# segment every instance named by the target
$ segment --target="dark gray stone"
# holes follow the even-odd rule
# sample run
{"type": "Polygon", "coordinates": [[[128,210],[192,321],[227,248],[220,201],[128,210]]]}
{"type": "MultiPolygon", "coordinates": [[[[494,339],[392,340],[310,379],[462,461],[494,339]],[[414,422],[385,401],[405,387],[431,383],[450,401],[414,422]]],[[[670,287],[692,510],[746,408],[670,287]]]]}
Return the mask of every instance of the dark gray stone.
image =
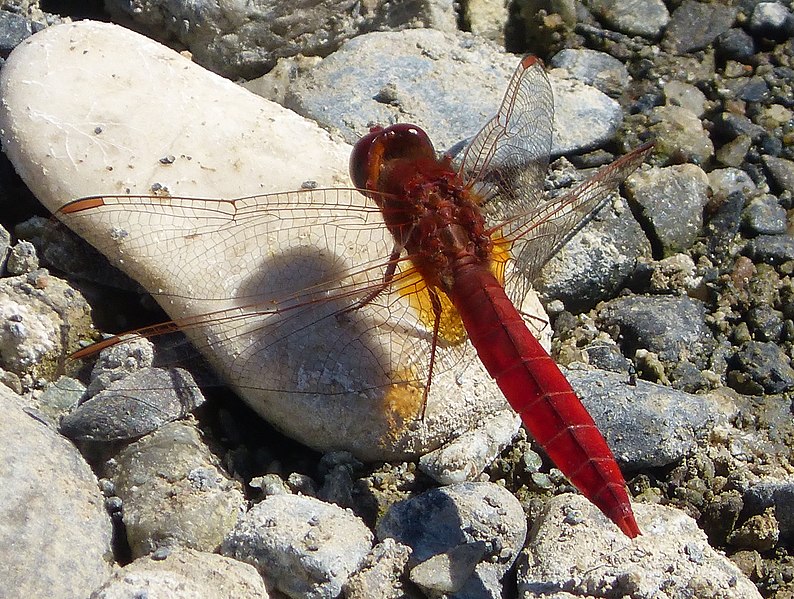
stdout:
{"type": "Polygon", "coordinates": [[[754,262],[761,262],[777,266],[789,261],[794,260],[794,235],[788,234],[783,235],[761,235],[749,241],[745,247],[744,253],[750,257],[754,262]]]}
{"type": "Polygon", "coordinates": [[[794,371],[787,356],[775,343],[751,341],[745,344],[733,357],[729,362],[728,382],[731,387],[743,393],[755,395],[781,393],[794,387],[794,371]]]}
{"type": "Polygon", "coordinates": [[[737,8],[715,3],[704,3],[691,0],[684,0],[675,10],[666,29],[662,44],[665,49],[678,54],[684,54],[707,47],[721,34],[730,29],[734,22],[737,12],[737,8]]]}
{"type": "Polygon", "coordinates": [[[745,231],[749,236],[753,236],[761,234],[772,235],[777,235],[785,233],[787,229],[787,219],[786,210],[780,205],[775,197],[770,195],[766,195],[752,200],[748,206],[744,209],[742,217],[745,231]]]}
{"type": "Polygon", "coordinates": [[[751,32],[755,35],[759,37],[782,41],[791,36],[794,31],[794,15],[788,10],[784,4],[777,2],[760,2],[755,6],[749,23],[751,32]]]}
{"type": "Polygon", "coordinates": [[[609,54],[585,48],[579,49],[564,49],[557,53],[549,62],[549,66],[556,68],[564,68],[576,79],[593,86],[610,96],[617,97],[624,91],[630,80],[628,71],[623,63],[609,54]]]}

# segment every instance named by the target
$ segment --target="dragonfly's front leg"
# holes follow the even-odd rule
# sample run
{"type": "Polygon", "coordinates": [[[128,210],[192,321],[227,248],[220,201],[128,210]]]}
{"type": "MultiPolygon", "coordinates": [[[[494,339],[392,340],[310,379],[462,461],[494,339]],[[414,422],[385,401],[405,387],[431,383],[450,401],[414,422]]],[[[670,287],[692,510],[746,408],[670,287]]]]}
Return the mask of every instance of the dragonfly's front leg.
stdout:
{"type": "Polygon", "coordinates": [[[397,262],[404,246],[395,244],[395,245],[390,255],[386,269],[384,273],[382,282],[365,296],[355,302],[350,306],[339,313],[339,315],[343,315],[359,309],[365,306],[373,301],[391,285],[396,271],[397,262]]]}

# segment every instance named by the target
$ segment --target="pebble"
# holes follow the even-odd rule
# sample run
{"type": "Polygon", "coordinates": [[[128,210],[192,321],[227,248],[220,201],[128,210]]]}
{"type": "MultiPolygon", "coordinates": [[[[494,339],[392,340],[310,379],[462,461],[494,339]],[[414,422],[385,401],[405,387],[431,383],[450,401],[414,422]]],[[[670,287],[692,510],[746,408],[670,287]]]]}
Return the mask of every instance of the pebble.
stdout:
{"type": "Polygon", "coordinates": [[[353,572],[361,567],[372,546],[372,534],[362,521],[349,511],[313,498],[286,494],[268,497],[251,508],[225,538],[221,550],[223,554],[254,565],[267,582],[290,597],[305,597],[311,599],[335,599],[353,572]]]}
{"type": "Polygon", "coordinates": [[[115,457],[112,478],[117,496],[123,501],[123,519],[129,544],[133,557],[145,556],[159,548],[181,547],[210,552],[217,550],[226,534],[234,527],[243,506],[243,496],[238,483],[229,479],[222,470],[195,428],[187,423],[171,422],[126,447],[115,457]]]}
{"type": "Polygon", "coordinates": [[[387,537],[381,542],[376,544],[364,560],[360,569],[349,578],[343,586],[343,592],[346,599],[405,599],[408,595],[408,591],[402,581],[402,576],[412,550],[405,545],[399,543],[393,539],[387,537]]]}
{"type": "Polygon", "coordinates": [[[634,504],[635,515],[643,535],[629,541],[614,527],[601,526],[599,519],[604,519],[594,507],[580,496],[562,495],[553,498],[546,506],[517,562],[518,594],[528,599],[554,596],[614,596],[651,597],[663,587],[668,597],[727,597],[747,599],[760,599],[761,595],[755,587],[726,556],[710,547],[705,533],[699,529],[694,520],[675,508],[649,504],[634,504]]]}
{"type": "Polygon", "coordinates": [[[114,572],[108,581],[91,595],[92,599],[133,599],[162,597],[170,599],[227,599],[233,597],[256,599],[267,599],[272,596],[267,591],[263,580],[254,567],[239,561],[220,555],[188,549],[173,549],[162,559],[153,555],[140,558],[114,572]]]}
{"type": "Polygon", "coordinates": [[[772,156],[764,155],[762,158],[763,164],[768,171],[774,183],[779,190],[788,192],[794,194],[794,161],[789,160],[772,156]]]}
{"type": "Polygon", "coordinates": [[[666,28],[662,42],[662,48],[677,54],[684,54],[703,49],[712,44],[717,37],[730,29],[736,18],[737,11],[735,7],[718,4],[708,4],[692,0],[684,0],[674,11],[666,28]]]}
{"type": "Polygon", "coordinates": [[[784,234],[787,229],[787,219],[786,210],[782,207],[774,196],[769,195],[765,195],[751,201],[742,213],[742,223],[746,230],[746,233],[751,237],[762,234],[767,235],[777,235],[784,234]]]}
{"type": "Polygon", "coordinates": [[[611,2],[607,0],[589,0],[586,4],[591,11],[608,26],[619,32],[629,35],[636,35],[656,40],[670,21],[670,15],[664,3],[660,0],[634,0],[630,2],[611,2]]]}
{"type": "Polygon", "coordinates": [[[583,311],[612,296],[623,287],[634,271],[639,258],[651,256],[651,245],[641,227],[632,214],[625,200],[621,198],[608,204],[597,213],[596,217],[579,232],[549,260],[534,283],[535,288],[546,301],[554,298],[562,301],[566,309],[576,312],[583,311]]]}
{"type": "Polygon", "coordinates": [[[480,426],[457,437],[447,444],[425,454],[419,458],[419,469],[441,484],[452,484],[475,480],[514,439],[521,425],[521,419],[513,410],[507,409],[483,422],[480,426]]]}
{"type": "Polygon", "coordinates": [[[776,266],[792,260],[794,260],[794,235],[788,234],[783,235],[761,235],[749,241],[745,247],[745,252],[754,262],[760,262],[776,266]]]}
{"type": "Polygon", "coordinates": [[[113,555],[111,544],[113,530],[96,479],[89,466],[73,445],[42,422],[26,413],[22,399],[0,384],[0,404],[3,416],[0,420],[0,453],[3,457],[3,466],[0,470],[0,546],[5,547],[5,556],[0,562],[0,579],[3,585],[3,595],[12,598],[56,596],[61,597],[88,597],[110,574],[113,555]]]}
{"type": "Polygon", "coordinates": [[[754,395],[761,395],[765,393],[781,393],[794,388],[794,371],[787,356],[775,343],[750,341],[742,346],[735,354],[729,364],[728,383],[731,387],[743,393],[754,395]]]}
{"type": "Polygon", "coordinates": [[[232,80],[241,78],[252,79],[270,70],[279,58],[303,54],[307,56],[326,55],[333,51],[345,40],[384,25],[422,27],[443,30],[457,30],[457,15],[451,2],[434,0],[408,10],[401,6],[384,5],[376,10],[353,10],[344,2],[336,1],[321,5],[308,5],[297,10],[295,6],[277,4],[264,7],[243,2],[233,2],[220,5],[206,2],[188,3],[165,1],[147,2],[134,6],[123,0],[108,1],[106,8],[117,22],[134,22],[136,29],[149,32],[151,37],[170,38],[189,49],[197,63],[232,80]]]}
{"type": "Polygon", "coordinates": [[[523,510],[517,499],[502,487],[489,483],[467,482],[432,490],[392,505],[376,526],[378,539],[392,538],[412,549],[409,565],[412,572],[419,566],[418,579],[427,589],[437,585],[451,585],[454,579],[457,591],[448,591],[451,598],[499,596],[501,587],[499,581],[510,568],[524,542],[527,532],[527,525],[523,510]],[[480,554],[480,560],[472,568],[472,557],[480,554]]]}
{"type": "Polygon", "coordinates": [[[14,275],[20,275],[29,273],[39,268],[39,260],[34,245],[27,241],[20,241],[11,247],[7,260],[6,267],[9,274],[14,275]]]}
{"type": "Polygon", "coordinates": [[[715,41],[715,48],[719,56],[726,59],[745,62],[755,54],[755,47],[753,39],[749,34],[742,29],[738,28],[731,28],[719,35],[715,41]]]}
{"type": "Polygon", "coordinates": [[[692,112],[683,106],[656,106],[651,111],[649,129],[656,141],[656,153],[661,156],[675,157],[674,162],[691,162],[697,164],[706,164],[714,153],[713,143],[701,120],[692,112]]]}
{"type": "Polygon", "coordinates": [[[787,480],[767,480],[754,485],[743,494],[744,506],[750,514],[761,514],[770,507],[774,507],[774,514],[780,534],[780,539],[785,542],[791,542],[794,537],[794,482],[787,480]]]}
{"type": "Polygon", "coordinates": [[[706,96],[694,85],[684,82],[676,80],[671,80],[663,85],[663,90],[666,103],[675,106],[680,106],[691,112],[697,116],[702,117],[706,109],[706,96]]]}
{"type": "Polygon", "coordinates": [[[749,24],[751,32],[758,37],[782,41],[794,34],[794,16],[785,5],[777,2],[759,2],[755,7],[752,13],[749,24]]]}
{"type": "MultiPolygon", "coordinates": [[[[412,122],[425,130],[438,151],[446,150],[476,133],[497,110],[509,78],[515,68],[515,57],[502,54],[491,44],[463,33],[453,35],[427,29],[413,29],[399,32],[381,32],[360,36],[347,43],[291,86],[285,99],[285,106],[338,133],[349,143],[353,143],[366,133],[371,124],[390,124],[394,122],[412,122]]],[[[622,120],[622,112],[618,104],[603,93],[574,79],[557,77],[553,71],[550,75],[555,104],[553,155],[596,148],[613,136],[622,120]]]]}
{"type": "Polygon", "coordinates": [[[700,367],[705,368],[714,347],[714,340],[705,320],[706,309],[702,301],[688,297],[664,296],[628,296],[613,299],[601,305],[597,315],[601,328],[608,329],[615,326],[620,332],[620,343],[624,355],[632,356],[638,349],[645,349],[655,353],[665,362],[691,361],[700,367]]]}
{"type": "Polygon", "coordinates": [[[60,432],[71,439],[83,441],[113,441],[128,440],[148,434],[166,423],[185,417],[204,402],[204,398],[189,372],[182,369],[144,368],[115,383],[78,406],[61,420],[60,432]]]}
{"type": "Polygon", "coordinates": [[[649,224],[647,231],[652,235],[651,242],[655,254],[659,254],[663,257],[687,249],[694,243],[703,226],[703,210],[708,200],[708,178],[701,168],[692,164],[684,164],[667,167],[644,169],[636,172],[627,179],[626,188],[629,201],[634,204],[642,219],[649,224]]]}
{"type": "Polygon", "coordinates": [[[549,67],[565,69],[573,78],[595,87],[611,97],[617,97],[624,92],[629,83],[630,79],[628,71],[623,63],[609,54],[589,49],[564,49],[553,56],[549,62],[549,67]]]}

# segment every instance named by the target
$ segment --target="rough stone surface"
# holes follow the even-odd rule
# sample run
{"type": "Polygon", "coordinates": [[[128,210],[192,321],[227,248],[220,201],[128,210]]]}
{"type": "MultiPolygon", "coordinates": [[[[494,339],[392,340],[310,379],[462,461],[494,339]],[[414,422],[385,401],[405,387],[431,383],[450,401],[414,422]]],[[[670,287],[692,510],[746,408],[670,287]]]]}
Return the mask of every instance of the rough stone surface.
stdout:
{"type": "Polygon", "coordinates": [[[510,567],[526,536],[526,518],[516,498],[501,487],[490,483],[462,483],[433,490],[394,504],[378,523],[377,534],[379,539],[392,538],[412,548],[409,567],[414,568],[430,559],[444,554],[444,564],[429,565],[420,579],[429,584],[431,579],[439,582],[439,576],[451,585],[450,579],[455,579],[457,589],[449,595],[458,598],[481,596],[483,587],[498,595],[498,582],[510,567]],[[478,545],[479,561],[471,564],[471,559],[470,545],[478,545]],[[447,573],[438,573],[439,567],[447,573]]]}
{"type": "Polygon", "coordinates": [[[588,0],[585,4],[602,20],[617,31],[630,35],[638,35],[652,39],[658,38],[670,19],[670,15],[664,3],[660,0],[633,0],[622,2],[611,2],[607,0],[588,0]]]}
{"type": "Polygon", "coordinates": [[[21,399],[4,386],[0,385],[0,499],[0,546],[6,548],[4,558],[0,560],[0,579],[5,597],[87,597],[110,575],[112,526],[94,474],[73,445],[42,422],[28,414],[23,408],[21,399]]]}
{"type": "Polygon", "coordinates": [[[238,484],[226,477],[193,426],[182,423],[170,423],[132,444],[117,455],[113,478],[117,494],[123,503],[123,517],[129,543],[133,556],[142,556],[162,547],[183,547],[211,552],[217,550],[226,534],[235,524],[243,506],[243,497],[238,484]]]}
{"type": "Polygon", "coordinates": [[[637,208],[638,218],[646,224],[652,237],[651,241],[655,251],[665,256],[689,248],[701,231],[703,224],[703,210],[708,200],[708,177],[697,165],[686,164],[671,167],[646,169],[636,172],[627,179],[626,186],[629,199],[637,208]]]}
{"type": "Polygon", "coordinates": [[[685,0],[675,9],[666,28],[664,37],[662,41],[662,47],[668,50],[679,54],[683,54],[702,49],[710,45],[721,34],[727,31],[734,22],[738,10],[734,7],[713,3],[704,3],[693,0],[685,0]]]}
{"type": "Polygon", "coordinates": [[[707,163],[714,153],[714,145],[708,133],[703,127],[701,120],[691,111],[681,106],[666,105],[653,108],[650,115],[650,125],[649,130],[656,142],[656,150],[659,155],[670,157],[669,162],[690,162],[703,165],[707,163]]]}
{"type": "Polygon", "coordinates": [[[280,591],[296,599],[332,599],[338,596],[350,575],[361,567],[372,545],[372,534],[362,521],[348,511],[313,498],[286,494],[268,497],[250,509],[223,542],[222,553],[251,564],[280,591]]]}
{"type": "MultiPolygon", "coordinates": [[[[515,57],[503,54],[495,46],[462,33],[455,36],[427,29],[388,33],[375,33],[362,36],[346,44],[291,87],[285,99],[285,106],[338,132],[350,144],[366,133],[370,125],[410,122],[424,129],[440,152],[476,133],[496,111],[510,76],[515,69],[515,57]]],[[[613,136],[622,121],[622,112],[616,102],[598,90],[573,79],[558,78],[553,72],[550,77],[555,99],[554,137],[552,155],[597,147],[613,136]]]]}
{"type": "Polygon", "coordinates": [[[627,472],[639,471],[643,469],[670,466],[695,449],[697,442],[705,436],[713,425],[715,406],[707,397],[687,393],[641,380],[632,385],[626,375],[596,370],[582,370],[566,369],[564,373],[605,437],[617,460],[627,472]]]}
{"type": "Polygon", "coordinates": [[[568,71],[573,78],[593,86],[612,97],[617,97],[624,91],[629,82],[629,72],[621,61],[606,53],[588,49],[563,49],[550,60],[549,67],[562,68],[568,71]]]}
{"type": "Polygon", "coordinates": [[[91,595],[91,599],[139,599],[143,597],[175,599],[222,599],[235,598],[266,599],[270,596],[260,575],[252,566],[224,556],[187,549],[176,549],[163,556],[140,558],[115,572],[105,584],[91,595]]]}
{"type": "Polygon", "coordinates": [[[28,274],[0,279],[0,367],[21,376],[35,378],[55,374],[68,354],[78,349],[78,340],[89,335],[91,328],[89,307],[79,292],[62,280],[50,275],[45,270],[38,270],[28,274]]]}
{"type": "Polygon", "coordinates": [[[527,599],[539,599],[547,597],[605,596],[653,596],[662,587],[668,597],[692,597],[738,599],[760,599],[761,595],[754,586],[729,559],[709,546],[707,538],[694,521],[679,510],[657,505],[633,504],[642,534],[631,541],[614,528],[600,527],[595,522],[602,517],[595,508],[580,496],[562,495],[551,500],[533,529],[525,550],[521,553],[517,566],[518,592],[527,599]]]}
{"type": "Polygon", "coordinates": [[[115,441],[132,439],[150,433],[167,422],[183,418],[204,402],[204,398],[189,373],[182,369],[145,368],[117,382],[80,405],[61,420],[61,433],[72,439],[87,441],[115,441]]]}

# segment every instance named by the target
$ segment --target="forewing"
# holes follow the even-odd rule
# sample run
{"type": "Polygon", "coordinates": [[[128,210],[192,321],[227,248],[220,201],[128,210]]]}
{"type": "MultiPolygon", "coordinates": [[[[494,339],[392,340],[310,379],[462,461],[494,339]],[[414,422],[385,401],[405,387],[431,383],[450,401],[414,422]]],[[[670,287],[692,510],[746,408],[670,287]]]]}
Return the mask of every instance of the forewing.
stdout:
{"type": "Polygon", "coordinates": [[[384,289],[383,282],[393,244],[379,211],[353,189],[331,189],[256,196],[230,201],[173,197],[109,196],[80,199],[65,206],[57,216],[149,289],[175,322],[141,332],[148,335],[181,329],[224,376],[241,387],[328,394],[362,391],[411,380],[423,388],[428,358],[430,334],[399,290],[415,275],[408,260],[400,259],[392,286],[384,289]],[[363,299],[378,293],[364,308],[355,308],[363,299]],[[409,365],[395,371],[394,364],[409,365]]]}

